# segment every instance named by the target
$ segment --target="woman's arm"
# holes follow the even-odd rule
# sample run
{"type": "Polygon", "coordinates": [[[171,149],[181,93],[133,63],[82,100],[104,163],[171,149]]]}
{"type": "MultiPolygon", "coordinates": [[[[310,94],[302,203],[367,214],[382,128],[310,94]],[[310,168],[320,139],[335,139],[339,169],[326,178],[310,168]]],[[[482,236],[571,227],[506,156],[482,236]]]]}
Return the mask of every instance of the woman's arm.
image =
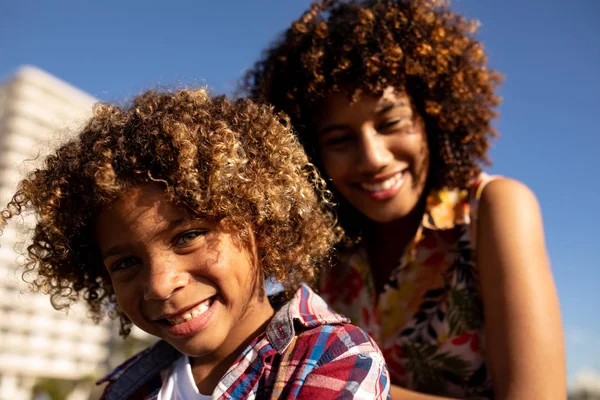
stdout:
{"type": "Polygon", "coordinates": [[[498,179],[489,183],[483,191],[480,203],[477,225],[477,244],[476,259],[480,274],[485,320],[486,348],[497,399],[566,399],[566,379],[564,345],[558,299],[546,252],[541,212],[534,194],[524,184],[508,179],[498,179]]]}

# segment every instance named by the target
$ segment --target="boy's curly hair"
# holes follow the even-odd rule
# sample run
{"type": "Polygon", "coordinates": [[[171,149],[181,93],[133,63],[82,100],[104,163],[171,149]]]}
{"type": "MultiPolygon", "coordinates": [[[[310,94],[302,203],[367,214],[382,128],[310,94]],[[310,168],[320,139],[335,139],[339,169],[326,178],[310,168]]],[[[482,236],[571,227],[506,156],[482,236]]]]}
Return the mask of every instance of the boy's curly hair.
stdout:
{"type": "Polygon", "coordinates": [[[157,181],[164,185],[167,198],[197,216],[217,221],[224,218],[236,228],[239,239],[249,241],[247,227],[251,229],[259,246],[261,266],[266,276],[273,276],[290,292],[302,281],[311,281],[315,275],[315,269],[327,262],[330,249],[341,234],[333,229],[335,222],[329,211],[330,195],[315,168],[308,160],[298,140],[290,131],[288,117],[273,113],[271,108],[243,99],[232,102],[224,97],[212,97],[203,89],[163,93],[150,91],[137,97],[127,109],[102,103],[95,106],[93,116],[77,137],[62,146],[46,159],[43,167],[34,171],[21,181],[17,191],[2,214],[3,227],[11,217],[31,210],[36,218],[32,241],[27,248],[25,274],[34,272],[33,287],[50,294],[54,308],[63,308],[82,297],[87,302],[92,317],[97,320],[107,313],[113,317],[120,317],[122,333],[128,334],[130,322],[118,309],[110,280],[94,237],[95,218],[101,209],[133,186],[157,181]]]}
{"type": "Polygon", "coordinates": [[[249,93],[252,98],[273,104],[275,108],[288,113],[307,151],[314,157],[316,150],[314,120],[320,101],[330,93],[340,91],[356,101],[361,92],[381,95],[386,87],[392,86],[406,91],[424,120],[430,148],[429,188],[463,187],[481,171],[480,164],[490,164],[486,155],[490,140],[496,133],[491,123],[500,100],[495,91],[501,80],[500,74],[488,68],[482,45],[474,36],[478,24],[452,12],[445,0],[368,0],[358,1],[324,0],[315,3],[266,51],[263,56],[245,76],[241,90],[249,93]]]}

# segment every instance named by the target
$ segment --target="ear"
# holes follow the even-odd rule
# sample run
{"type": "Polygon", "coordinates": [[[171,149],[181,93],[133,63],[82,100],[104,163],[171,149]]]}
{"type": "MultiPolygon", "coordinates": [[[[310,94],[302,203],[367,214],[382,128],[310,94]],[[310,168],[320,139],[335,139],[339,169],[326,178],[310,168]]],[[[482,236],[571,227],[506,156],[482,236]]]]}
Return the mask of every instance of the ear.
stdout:
{"type": "Polygon", "coordinates": [[[247,243],[249,252],[252,258],[256,270],[253,276],[254,282],[253,284],[254,290],[258,290],[258,296],[266,301],[267,297],[266,286],[266,275],[261,261],[265,250],[263,238],[258,238],[252,228],[248,226],[247,231],[248,242],[247,243]]]}
{"type": "Polygon", "coordinates": [[[252,227],[247,227],[247,233],[249,250],[253,256],[256,266],[259,266],[262,255],[264,248],[264,238],[260,237],[257,237],[252,227]]]}

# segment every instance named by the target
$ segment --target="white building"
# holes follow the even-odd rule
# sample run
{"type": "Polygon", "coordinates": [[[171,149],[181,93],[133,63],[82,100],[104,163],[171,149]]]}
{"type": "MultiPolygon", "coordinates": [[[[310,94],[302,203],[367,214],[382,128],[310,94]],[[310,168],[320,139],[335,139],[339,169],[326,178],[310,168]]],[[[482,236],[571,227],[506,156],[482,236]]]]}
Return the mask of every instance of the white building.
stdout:
{"type": "Polygon", "coordinates": [[[600,400],[600,373],[592,369],[587,369],[581,370],[575,376],[570,389],[569,400],[600,400]]]}
{"type": "MultiPolygon", "coordinates": [[[[84,307],[72,307],[69,313],[56,311],[51,307],[48,296],[31,294],[21,279],[21,272],[16,269],[17,253],[14,249],[16,244],[25,240],[23,228],[28,224],[22,224],[20,228],[11,222],[5,229],[0,239],[0,399],[30,399],[32,386],[41,378],[76,380],[86,376],[91,376],[106,369],[112,332],[111,324],[95,325],[87,318],[84,307]]],[[[18,181],[54,147],[65,138],[69,128],[80,126],[91,114],[91,106],[97,101],[93,97],[34,67],[23,67],[0,86],[0,206],[4,207],[15,189],[18,181]],[[36,159],[27,163],[26,159],[36,159]]]]}

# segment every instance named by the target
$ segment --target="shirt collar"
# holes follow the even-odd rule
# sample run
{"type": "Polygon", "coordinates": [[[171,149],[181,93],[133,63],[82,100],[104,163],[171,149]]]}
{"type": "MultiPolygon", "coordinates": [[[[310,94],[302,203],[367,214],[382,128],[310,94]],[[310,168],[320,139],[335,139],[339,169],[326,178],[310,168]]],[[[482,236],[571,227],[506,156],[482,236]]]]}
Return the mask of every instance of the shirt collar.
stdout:
{"type": "MultiPolygon", "coordinates": [[[[308,329],[327,324],[339,324],[350,323],[349,319],[335,312],[327,305],[323,299],[316,294],[306,285],[302,284],[295,294],[293,298],[280,309],[269,324],[266,331],[266,338],[276,351],[281,354],[287,349],[292,342],[296,334],[296,326],[308,329]]],[[[110,399],[119,394],[132,392],[135,388],[139,388],[139,384],[149,377],[156,375],[169,366],[182,354],[166,342],[161,340],[154,345],[128,360],[105,377],[98,381],[97,385],[108,381],[114,382],[110,388],[106,398],[110,399]]],[[[254,340],[250,346],[256,345],[260,340],[260,336],[254,340]]]]}
{"type": "Polygon", "coordinates": [[[295,294],[291,301],[284,305],[276,314],[267,328],[266,335],[272,346],[281,354],[286,350],[293,340],[296,334],[295,330],[297,326],[307,329],[314,328],[321,325],[350,323],[349,319],[333,311],[326,303],[323,299],[316,294],[306,285],[302,284],[295,294]]]}

